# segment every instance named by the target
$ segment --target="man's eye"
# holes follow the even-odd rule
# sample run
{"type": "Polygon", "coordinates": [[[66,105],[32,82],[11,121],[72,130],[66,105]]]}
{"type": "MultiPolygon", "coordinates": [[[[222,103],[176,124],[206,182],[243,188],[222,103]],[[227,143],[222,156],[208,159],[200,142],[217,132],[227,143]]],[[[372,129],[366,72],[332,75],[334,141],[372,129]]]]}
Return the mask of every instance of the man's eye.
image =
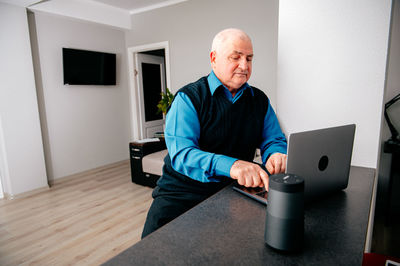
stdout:
{"type": "Polygon", "coordinates": [[[241,58],[238,56],[233,56],[229,58],[233,61],[237,61],[241,58]]]}
{"type": "Polygon", "coordinates": [[[246,60],[249,62],[251,62],[253,59],[253,57],[248,57],[246,60]]]}

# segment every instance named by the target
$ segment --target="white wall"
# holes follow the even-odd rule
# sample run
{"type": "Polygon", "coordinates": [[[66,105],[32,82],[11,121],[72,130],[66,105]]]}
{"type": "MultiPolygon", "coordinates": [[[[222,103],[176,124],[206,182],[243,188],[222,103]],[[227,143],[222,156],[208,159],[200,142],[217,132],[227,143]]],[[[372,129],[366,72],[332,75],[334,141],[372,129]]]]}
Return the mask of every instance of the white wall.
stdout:
{"type": "Polygon", "coordinates": [[[216,33],[225,28],[234,27],[242,29],[248,33],[252,39],[255,57],[253,63],[253,73],[249,83],[267,93],[274,105],[275,103],[277,39],[278,5],[278,0],[269,1],[255,0],[245,2],[237,0],[192,0],[171,6],[138,14],[132,15],[132,30],[126,33],[126,46],[130,47],[165,41],[169,41],[171,76],[171,91],[175,92],[183,86],[207,74],[211,71],[209,56],[212,40],[216,33]]]}
{"type": "Polygon", "coordinates": [[[34,62],[38,64],[41,75],[37,78],[39,85],[42,121],[45,123],[44,128],[46,155],[49,179],[54,179],[130,158],[128,146],[130,133],[129,110],[129,94],[126,69],[126,52],[124,32],[113,28],[86,22],[36,12],[34,18],[36,27],[38,58],[34,62]],[[91,86],[63,85],[62,54],[62,47],[117,53],[117,86],[91,86]]]}
{"type": "Polygon", "coordinates": [[[38,188],[47,187],[47,180],[45,167],[44,156],[37,101],[28,28],[27,17],[25,8],[0,3],[0,97],[0,115],[2,122],[2,139],[0,139],[0,147],[2,150],[2,162],[0,163],[4,192],[11,195],[15,195],[38,188]]]}
{"type": "Polygon", "coordinates": [[[382,106],[385,76],[391,2],[390,0],[344,0],[330,1],[312,0],[308,1],[280,0],[279,11],[278,69],[277,88],[277,110],[282,126],[287,133],[344,124],[353,123],[357,125],[352,163],[354,165],[377,168],[382,106]]]}

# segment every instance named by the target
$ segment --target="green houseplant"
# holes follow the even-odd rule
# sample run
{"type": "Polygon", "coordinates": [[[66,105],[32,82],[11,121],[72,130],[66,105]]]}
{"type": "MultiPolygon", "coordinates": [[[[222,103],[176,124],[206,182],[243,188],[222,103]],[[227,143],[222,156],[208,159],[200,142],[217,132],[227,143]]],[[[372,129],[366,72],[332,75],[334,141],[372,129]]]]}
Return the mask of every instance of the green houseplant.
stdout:
{"type": "Polygon", "coordinates": [[[158,111],[157,113],[163,113],[163,115],[165,115],[169,106],[170,106],[173,100],[174,96],[167,87],[166,89],[166,92],[161,92],[161,99],[157,105],[158,111]]]}

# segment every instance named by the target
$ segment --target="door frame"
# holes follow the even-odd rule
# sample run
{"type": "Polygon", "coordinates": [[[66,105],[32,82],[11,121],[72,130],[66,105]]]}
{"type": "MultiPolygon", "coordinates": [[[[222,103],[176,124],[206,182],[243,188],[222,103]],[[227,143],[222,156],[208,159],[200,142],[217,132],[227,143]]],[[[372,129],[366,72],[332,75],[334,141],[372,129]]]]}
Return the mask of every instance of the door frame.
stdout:
{"type": "Polygon", "coordinates": [[[157,65],[160,72],[161,90],[162,91],[158,91],[158,97],[161,92],[166,93],[166,85],[165,56],[159,56],[147,54],[139,53],[135,53],[136,66],[136,70],[138,70],[138,75],[135,74],[138,80],[138,93],[139,99],[142,104],[139,109],[140,123],[140,130],[142,138],[146,136],[149,138],[147,134],[149,128],[153,128],[157,127],[159,129],[156,131],[162,131],[162,126],[165,120],[162,114],[159,114],[160,118],[155,120],[146,121],[146,111],[145,92],[143,74],[143,66],[140,64],[144,62],[157,65]]]}
{"type": "Polygon", "coordinates": [[[130,47],[127,49],[128,65],[128,75],[130,87],[130,99],[131,131],[131,141],[136,140],[142,138],[140,130],[140,120],[139,99],[139,87],[138,80],[135,74],[135,67],[136,63],[135,60],[135,54],[142,52],[153,50],[164,49],[165,53],[165,62],[166,80],[166,84],[167,88],[171,88],[170,79],[170,70],[169,47],[169,41],[164,41],[162,42],[154,43],[137,46],[130,47]]]}

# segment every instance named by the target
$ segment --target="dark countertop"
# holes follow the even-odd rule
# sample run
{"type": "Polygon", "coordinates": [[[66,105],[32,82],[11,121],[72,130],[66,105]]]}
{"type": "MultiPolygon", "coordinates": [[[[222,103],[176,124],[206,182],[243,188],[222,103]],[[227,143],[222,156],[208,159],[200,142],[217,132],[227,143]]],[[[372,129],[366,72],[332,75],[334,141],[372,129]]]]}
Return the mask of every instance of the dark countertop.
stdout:
{"type": "Polygon", "coordinates": [[[375,173],[374,169],[358,167],[351,167],[349,185],[345,190],[306,205],[305,210],[305,237],[303,251],[296,253],[287,253],[277,252],[264,244],[264,238],[266,207],[232,190],[231,185],[224,189],[136,244],[104,264],[107,265],[262,265],[266,264],[273,265],[361,265],[366,237],[374,177],[375,173]]]}

